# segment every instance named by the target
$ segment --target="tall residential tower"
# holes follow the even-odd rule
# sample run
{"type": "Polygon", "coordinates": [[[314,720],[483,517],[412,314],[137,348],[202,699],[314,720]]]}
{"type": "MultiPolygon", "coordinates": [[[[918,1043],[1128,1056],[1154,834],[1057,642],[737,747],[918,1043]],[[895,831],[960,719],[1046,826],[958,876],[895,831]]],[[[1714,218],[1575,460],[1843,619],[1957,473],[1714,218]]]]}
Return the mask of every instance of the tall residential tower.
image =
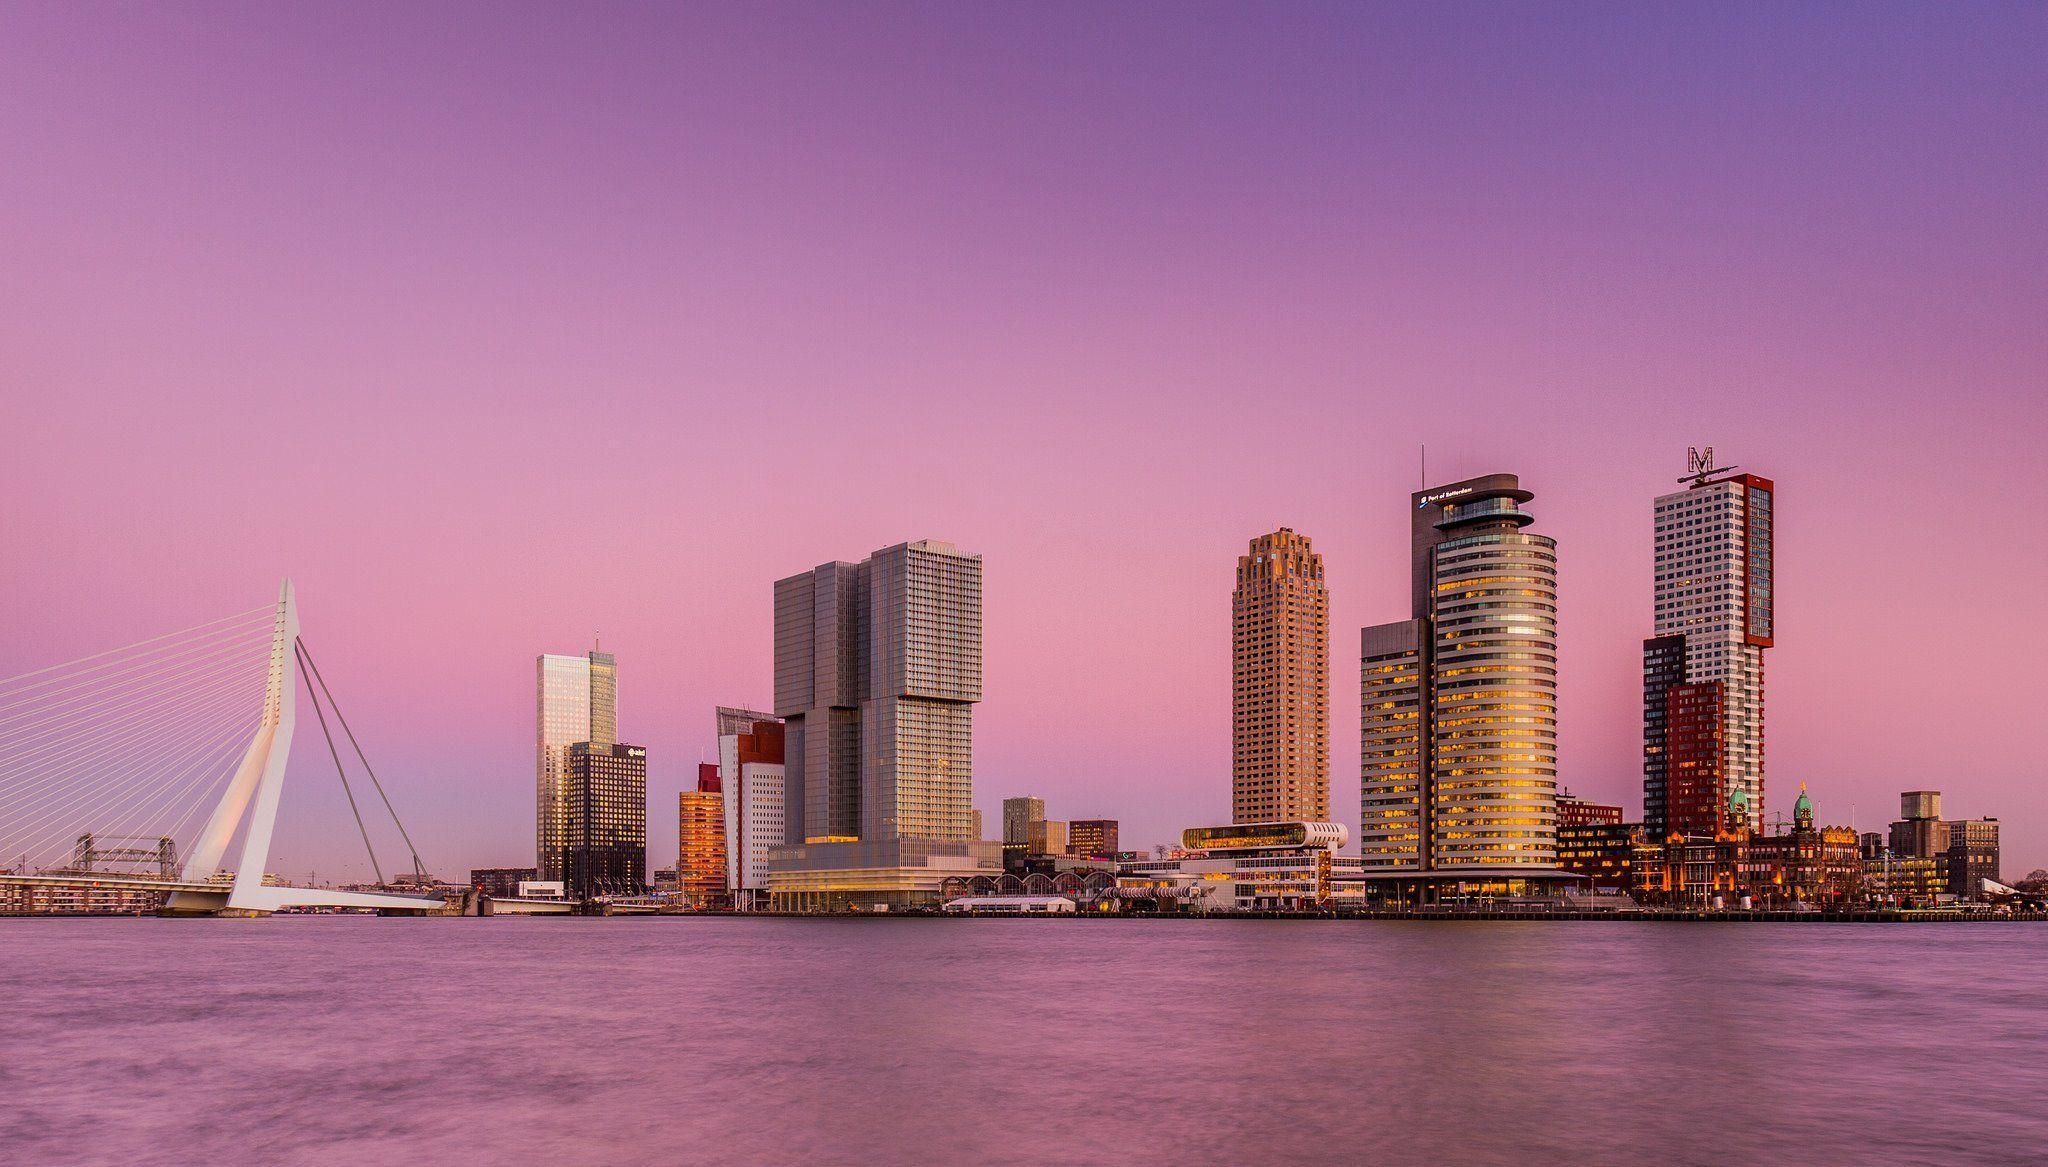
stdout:
{"type": "Polygon", "coordinates": [[[1495,474],[1416,492],[1411,497],[1411,619],[1362,630],[1362,858],[1367,872],[1534,872],[1555,866],[1556,786],[1556,559],[1553,539],[1524,530],[1533,520],[1524,508],[1533,496],[1511,474],[1495,474]]]}
{"type": "Polygon", "coordinates": [[[1768,479],[1713,466],[1713,450],[1693,451],[1687,488],[1655,499],[1654,636],[1644,642],[1644,806],[1646,831],[1659,840],[1672,833],[1710,835],[1739,826],[1761,830],[1764,804],[1764,650],[1773,646],[1773,482],[1768,479]],[[1729,822],[1733,792],[1740,790],[1748,810],[1748,823],[1729,822]]]}
{"type": "Polygon", "coordinates": [[[1328,744],[1328,601],[1322,560],[1307,537],[1283,528],[1251,540],[1248,552],[1239,557],[1233,599],[1233,823],[1329,820],[1328,744]]]}

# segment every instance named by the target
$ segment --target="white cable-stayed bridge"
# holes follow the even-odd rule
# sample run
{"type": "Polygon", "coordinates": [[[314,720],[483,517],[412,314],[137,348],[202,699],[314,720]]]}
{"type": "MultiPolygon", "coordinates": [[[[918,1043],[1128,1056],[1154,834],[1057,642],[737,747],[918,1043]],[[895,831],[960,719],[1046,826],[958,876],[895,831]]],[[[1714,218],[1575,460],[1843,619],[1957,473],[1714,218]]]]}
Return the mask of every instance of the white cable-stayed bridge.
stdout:
{"type": "Polygon", "coordinates": [[[287,579],[273,603],[0,681],[0,893],[13,889],[89,889],[161,893],[173,914],[267,913],[289,908],[366,908],[396,911],[443,910],[440,897],[291,886],[265,880],[271,841],[294,734],[300,685],[304,685],[380,885],[385,879],[362,814],[381,805],[403,838],[414,875],[423,874],[417,851],[300,634],[295,592],[287,579]],[[371,787],[360,792],[349,783],[344,744],[371,787]]]}

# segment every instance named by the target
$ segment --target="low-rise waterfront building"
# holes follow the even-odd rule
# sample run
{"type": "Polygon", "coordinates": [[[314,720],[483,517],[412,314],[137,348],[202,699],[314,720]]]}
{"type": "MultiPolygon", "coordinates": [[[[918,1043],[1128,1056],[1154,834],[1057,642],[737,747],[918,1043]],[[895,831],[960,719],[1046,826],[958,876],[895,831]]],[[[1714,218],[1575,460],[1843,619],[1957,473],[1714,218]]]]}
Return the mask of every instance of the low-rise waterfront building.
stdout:
{"type": "Polygon", "coordinates": [[[1790,832],[1763,835],[1742,824],[1755,821],[1744,788],[1735,785],[1722,821],[1733,825],[1711,837],[1672,835],[1662,840],[1644,840],[1634,848],[1634,895],[1646,902],[1688,906],[1765,908],[1849,903],[1860,899],[1864,867],[1858,834],[1850,828],[1816,826],[1813,806],[1802,785],[1790,832]]]}
{"type": "Polygon", "coordinates": [[[1118,863],[1118,899],[1157,907],[1172,903],[1205,912],[1330,910],[1363,902],[1361,859],[1336,854],[1349,837],[1342,823],[1271,822],[1190,828],[1183,832],[1183,850],[1169,857],[1140,859],[1118,863]]]}
{"type": "MultiPolygon", "coordinates": [[[[84,886],[68,883],[0,883],[0,914],[16,915],[152,915],[165,905],[166,892],[117,886],[84,886]]],[[[56,878],[76,878],[66,873],[56,873],[56,878]]]]}
{"type": "Polygon", "coordinates": [[[1560,824],[1557,835],[1558,864],[1561,869],[1585,877],[1592,889],[1598,891],[1628,892],[1634,887],[1634,863],[1637,847],[1646,840],[1642,823],[1578,821],[1565,826],[1565,799],[1560,797],[1560,824]]]}
{"type": "Polygon", "coordinates": [[[939,907],[947,878],[1000,874],[1003,847],[995,841],[901,837],[870,840],[858,839],[818,841],[775,849],[769,856],[768,897],[771,910],[792,912],[895,911],[939,907]]]}
{"type": "Polygon", "coordinates": [[[1873,903],[1889,907],[1923,907],[1951,899],[1948,862],[1945,857],[1880,855],[1862,859],[1862,875],[1864,894],[1873,903]]]}
{"type": "Polygon", "coordinates": [[[533,867],[474,869],[470,871],[470,886],[480,894],[500,898],[509,898],[517,895],[520,883],[539,879],[538,870],[533,867]]]}

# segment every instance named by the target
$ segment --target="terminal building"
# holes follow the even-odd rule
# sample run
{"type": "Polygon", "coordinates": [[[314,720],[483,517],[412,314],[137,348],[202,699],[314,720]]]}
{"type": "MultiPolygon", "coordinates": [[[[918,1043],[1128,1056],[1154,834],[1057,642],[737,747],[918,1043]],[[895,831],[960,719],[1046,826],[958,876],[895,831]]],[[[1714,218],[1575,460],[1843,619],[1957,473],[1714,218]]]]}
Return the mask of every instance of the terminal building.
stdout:
{"type": "Polygon", "coordinates": [[[1182,910],[1215,913],[1257,911],[1325,911],[1363,903],[1363,874],[1360,859],[1336,854],[1349,838],[1342,824],[1319,822],[1265,822],[1191,828],[1183,831],[1183,851],[1179,856],[1118,862],[1116,900],[1134,910],[1182,910]]]}

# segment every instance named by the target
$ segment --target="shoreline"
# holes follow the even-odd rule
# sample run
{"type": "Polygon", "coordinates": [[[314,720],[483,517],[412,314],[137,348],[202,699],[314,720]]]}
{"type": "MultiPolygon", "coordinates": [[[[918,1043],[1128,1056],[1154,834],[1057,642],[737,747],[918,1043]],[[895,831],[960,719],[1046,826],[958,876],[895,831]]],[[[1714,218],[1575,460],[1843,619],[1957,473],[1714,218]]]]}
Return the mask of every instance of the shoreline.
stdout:
{"type": "MultiPolygon", "coordinates": [[[[825,913],[705,911],[621,914],[617,916],[565,913],[520,918],[605,919],[740,919],[841,921],[848,920],[975,920],[1150,921],[1171,920],[1213,922],[1253,920],[1272,921],[1375,922],[1560,922],[1743,924],[1774,923],[1941,924],[2005,924],[2048,923],[2048,912],[1993,914],[1933,910],[1781,911],[1690,911],[1674,909],[1621,912],[1559,911],[1384,911],[1336,913],[1246,912],[1204,914],[1125,914],[1087,913],[1037,914],[987,914],[920,912],[825,913]]],[[[47,912],[43,913],[0,913],[0,921],[35,920],[214,918],[205,916],[162,916],[152,913],[47,912]]],[[[396,915],[387,918],[491,918],[428,913],[420,916],[396,915]]],[[[371,915],[366,913],[290,913],[317,917],[371,915]]]]}

